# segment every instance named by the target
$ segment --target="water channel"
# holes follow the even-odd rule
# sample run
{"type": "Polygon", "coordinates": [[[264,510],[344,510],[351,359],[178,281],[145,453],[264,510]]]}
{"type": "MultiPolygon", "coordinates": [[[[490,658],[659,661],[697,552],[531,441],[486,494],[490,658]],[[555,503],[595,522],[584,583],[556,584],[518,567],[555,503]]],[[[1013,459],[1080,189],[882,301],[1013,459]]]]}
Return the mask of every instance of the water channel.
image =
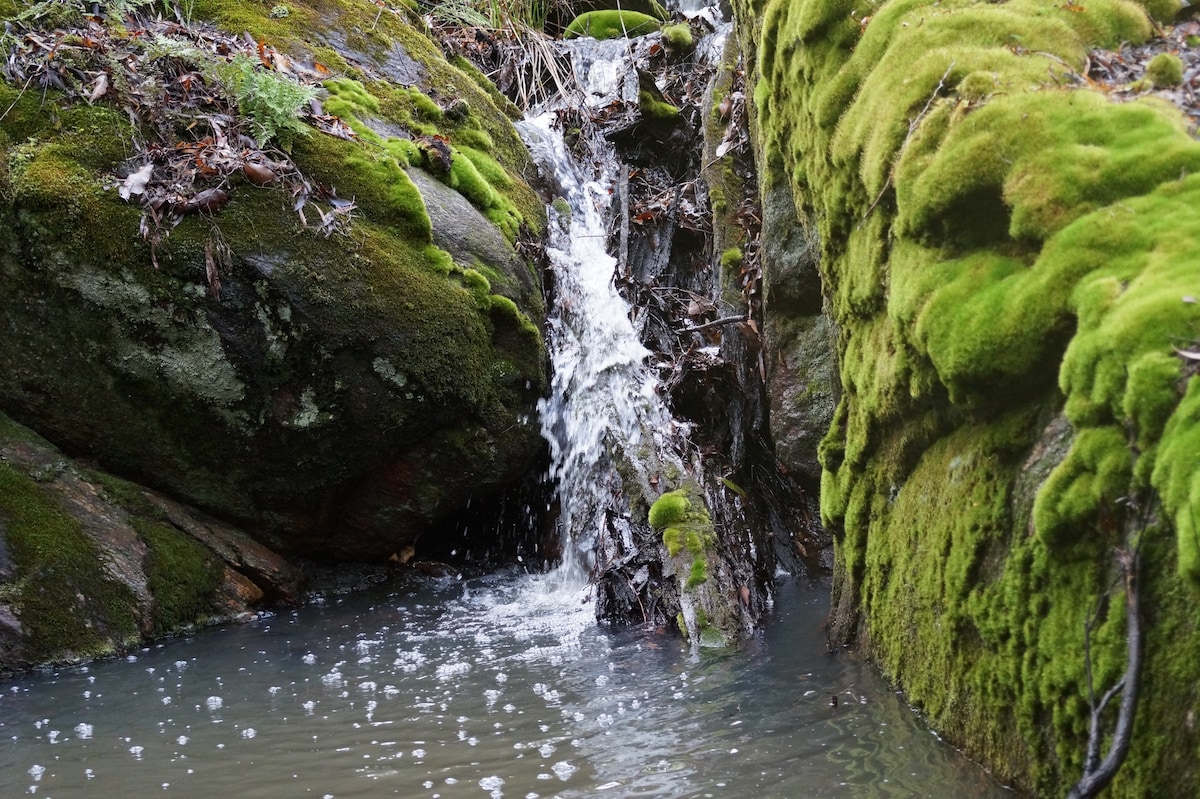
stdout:
{"type": "MultiPolygon", "coordinates": [[[[662,408],[628,309],[612,287],[613,260],[602,248],[613,172],[581,170],[567,158],[550,111],[529,121],[523,133],[571,207],[550,242],[559,302],[550,324],[556,389],[540,409],[563,499],[565,567],[548,574],[504,573],[470,580],[402,575],[368,593],[319,599],[302,608],[162,643],[121,659],[36,674],[0,685],[0,796],[91,797],[159,794],[180,797],[713,797],[1002,797],[1010,793],[938,739],[869,667],[847,654],[829,654],[823,630],[829,586],[806,578],[777,574],[772,614],[763,628],[736,646],[708,650],[689,646],[676,632],[646,626],[616,631],[597,625],[587,578],[594,528],[611,515],[603,504],[621,489],[611,453],[638,451],[691,468],[686,453],[670,436],[687,430],[662,408]]],[[[575,66],[598,82],[582,84],[591,103],[637,102],[637,77],[632,65],[601,48],[575,66]]]]}
{"type": "Polygon", "coordinates": [[[827,586],[781,577],[774,617],[764,631],[735,649],[690,654],[677,636],[648,628],[613,633],[595,625],[583,588],[551,576],[499,575],[465,582],[447,578],[328,600],[239,626],[169,641],[123,659],[30,676],[3,686],[0,695],[0,795],[52,798],[166,795],[180,797],[635,797],[1000,797],[1011,795],[934,736],[868,666],[848,656],[827,654],[823,632],[827,586]]]}

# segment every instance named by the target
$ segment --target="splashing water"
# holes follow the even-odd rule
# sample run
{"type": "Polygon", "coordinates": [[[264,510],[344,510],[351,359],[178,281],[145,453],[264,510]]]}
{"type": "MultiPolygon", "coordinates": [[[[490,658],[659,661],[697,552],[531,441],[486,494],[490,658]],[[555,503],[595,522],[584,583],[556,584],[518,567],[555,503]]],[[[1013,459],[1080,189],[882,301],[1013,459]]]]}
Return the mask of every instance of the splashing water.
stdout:
{"type": "MultiPolygon", "coordinates": [[[[606,515],[623,490],[617,460],[634,465],[681,461],[669,437],[685,428],[675,422],[658,395],[658,380],[645,363],[650,353],[641,343],[628,302],[619,295],[614,282],[617,260],[605,250],[617,161],[608,143],[594,136],[589,161],[596,173],[588,175],[582,163],[570,154],[558,129],[556,109],[552,107],[517,124],[537,164],[552,177],[569,212],[552,208],[547,254],[555,280],[555,303],[549,323],[549,345],[553,375],[550,396],[539,404],[543,434],[549,443],[552,461],[550,477],[558,483],[564,551],[563,571],[581,580],[589,570],[586,553],[595,545],[606,515]]],[[[582,41],[572,49],[574,72],[581,88],[580,102],[588,108],[637,98],[637,78],[625,41],[582,41]]]]}

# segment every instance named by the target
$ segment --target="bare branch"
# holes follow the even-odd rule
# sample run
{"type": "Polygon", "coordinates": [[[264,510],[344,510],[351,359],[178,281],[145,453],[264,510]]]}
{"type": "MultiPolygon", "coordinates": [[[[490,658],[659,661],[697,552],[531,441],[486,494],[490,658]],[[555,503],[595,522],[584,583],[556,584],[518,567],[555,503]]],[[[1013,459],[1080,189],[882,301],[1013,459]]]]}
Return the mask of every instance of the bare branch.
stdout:
{"type": "Polygon", "coordinates": [[[1117,553],[1125,583],[1126,603],[1126,633],[1127,659],[1125,673],[1115,685],[1106,692],[1099,703],[1092,703],[1088,747],[1083,776],[1068,794],[1068,799],[1093,799],[1107,786],[1121,766],[1130,747],[1139,693],[1139,682],[1142,654],[1142,634],[1140,614],[1139,581],[1140,554],[1138,546],[1117,553]],[[1102,718],[1104,710],[1118,692],[1122,695],[1116,723],[1107,754],[1097,764],[1100,742],[1103,737],[1102,718]]]}

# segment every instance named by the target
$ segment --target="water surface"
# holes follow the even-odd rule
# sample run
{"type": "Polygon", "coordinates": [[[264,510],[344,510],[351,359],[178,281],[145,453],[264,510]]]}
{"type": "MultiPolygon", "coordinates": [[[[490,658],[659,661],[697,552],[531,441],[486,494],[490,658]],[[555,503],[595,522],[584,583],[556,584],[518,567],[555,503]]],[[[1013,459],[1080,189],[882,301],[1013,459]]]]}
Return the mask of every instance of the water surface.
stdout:
{"type": "Polygon", "coordinates": [[[556,578],[511,575],[339,598],[239,626],[175,640],[123,659],[43,674],[0,685],[0,794],[59,798],[157,794],[180,797],[592,797],[948,797],[1011,796],[933,735],[867,667],[846,655],[828,655],[820,625],[827,611],[827,587],[782,582],[776,614],[765,631],[737,648],[691,654],[676,636],[650,628],[612,633],[596,626],[583,589],[555,584],[556,578]]]}

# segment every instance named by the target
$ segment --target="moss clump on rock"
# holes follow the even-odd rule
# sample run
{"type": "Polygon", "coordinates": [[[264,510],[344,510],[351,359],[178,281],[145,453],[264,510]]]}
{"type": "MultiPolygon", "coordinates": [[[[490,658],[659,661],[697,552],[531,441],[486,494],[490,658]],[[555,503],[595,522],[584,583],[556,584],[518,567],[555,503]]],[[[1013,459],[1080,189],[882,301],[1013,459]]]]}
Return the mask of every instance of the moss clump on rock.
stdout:
{"type": "Polygon", "coordinates": [[[672,559],[681,559],[684,575],[681,579],[684,589],[695,589],[707,580],[708,549],[716,543],[710,516],[703,504],[694,502],[692,496],[694,489],[682,488],[664,494],[656,500],[649,510],[648,520],[651,526],[662,531],[663,541],[672,559]]]}
{"type": "Polygon", "coordinates": [[[654,16],[632,11],[601,10],[586,12],[576,17],[567,27],[564,32],[565,39],[586,36],[601,40],[623,37],[632,37],[643,36],[660,30],[662,22],[654,16]]]}
{"type": "Polygon", "coordinates": [[[1150,60],[1146,67],[1146,77],[1154,88],[1167,88],[1177,86],[1183,82],[1183,63],[1179,56],[1171,53],[1159,53],[1150,60]]]}
{"type": "Polygon", "coordinates": [[[690,26],[686,23],[678,23],[664,26],[661,30],[664,43],[673,54],[680,55],[686,54],[692,51],[695,45],[690,26]]]}

